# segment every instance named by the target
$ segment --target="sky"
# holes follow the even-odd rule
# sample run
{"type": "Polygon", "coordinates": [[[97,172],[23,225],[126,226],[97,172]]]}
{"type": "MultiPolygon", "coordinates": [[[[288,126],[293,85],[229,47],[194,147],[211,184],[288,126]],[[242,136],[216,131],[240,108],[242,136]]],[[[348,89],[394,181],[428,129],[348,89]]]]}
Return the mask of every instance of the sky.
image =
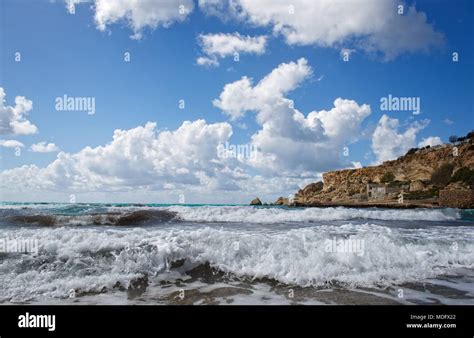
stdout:
{"type": "Polygon", "coordinates": [[[0,201],[185,203],[247,203],[256,196],[270,202],[281,196],[290,196],[307,184],[319,180],[325,171],[374,165],[399,157],[411,148],[446,143],[451,135],[463,136],[473,129],[474,77],[473,69],[474,5],[470,0],[403,1],[393,0],[258,0],[144,0],[140,1],[124,0],[0,0],[0,201]]]}

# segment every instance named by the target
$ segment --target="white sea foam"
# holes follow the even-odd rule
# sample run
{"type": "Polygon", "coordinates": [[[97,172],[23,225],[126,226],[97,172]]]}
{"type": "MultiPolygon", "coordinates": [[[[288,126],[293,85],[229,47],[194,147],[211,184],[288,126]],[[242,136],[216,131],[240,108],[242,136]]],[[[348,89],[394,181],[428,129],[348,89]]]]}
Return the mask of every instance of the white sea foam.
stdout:
{"type": "Polygon", "coordinates": [[[83,205],[64,204],[60,205],[49,204],[27,205],[20,205],[0,204],[0,210],[20,210],[26,207],[30,210],[38,210],[45,215],[56,215],[57,225],[88,225],[96,223],[107,225],[114,224],[113,220],[109,218],[110,212],[118,215],[140,210],[160,211],[167,211],[176,212],[179,220],[194,222],[202,222],[265,223],[308,222],[339,221],[359,219],[414,221],[449,221],[461,219],[461,212],[456,209],[390,209],[333,207],[327,208],[289,208],[238,206],[186,206],[178,205],[165,207],[161,206],[125,206],[83,205]]]}
{"type": "Polygon", "coordinates": [[[202,222],[238,222],[261,223],[302,222],[365,219],[394,220],[405,220],[414,221],[418,220],[433,221],[440,221],[455,220],[461,218],[459,212],[455,209],[389,209],[345,208],[341,207],[333,208],[297,208],[293,209],[275,208],[258,208],[247,206],[206,206],[200,207],[174,206],[167,209],[171,211],[177,212],[180,218],[187,221],[202,222]]]}
{"type": "Polygon", "coordinates": [[[2,229],[3,235],[12,238],[37,238],[41,249],[37,255],[9,255],[0,260],[0,300],[16,302],[28,300],[67,297],[72,288],[78,293],[110,290],[118,283],[126,287],[135,279],[147,275],[151,281],[158,276],[161,280],[172,262],[183,258],[192,263],[200,264],[208,262],[214,267],[237,276],[253,278],[271,278],[290,285],[311,286],[324,285],[328,282],[351,286],[385,286],[408,282],[421,281],[445,274],[455,274],[458,269],[474,269],[474,230],[470,227],[444,227],[438,226],[425,229],[425,236],[413,238],[412,230],[399,229],[371,224],[356,225],[349,223],[342,226],[319,226],[267,231],[253,228],[183,226],[173,229],[154,227],[129,229],[92,227],[80,228],[67,227],[32,229],[26,227],[2,229]],[[326,247],[328,240],[348,238],[349,235],[364,242],[363,255],[346,252],[327,251],[326,247]]]}

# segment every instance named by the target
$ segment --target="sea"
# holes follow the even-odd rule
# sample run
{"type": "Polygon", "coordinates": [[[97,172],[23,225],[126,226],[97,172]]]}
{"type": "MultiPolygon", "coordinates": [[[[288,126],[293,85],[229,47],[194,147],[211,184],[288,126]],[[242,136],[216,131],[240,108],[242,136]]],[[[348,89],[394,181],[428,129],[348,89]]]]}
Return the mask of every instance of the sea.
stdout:
{"type": "Polygon", "coordinates": [[[13,203],[4,201],[0,206],[0,304],[49,304],[82,305],[86,304],[225,305],[334,305],[445,304],[474,305],[474,210],[440,209],[396,209],[332,207],[322,208],[290,208],[283,206],[212,205],[13,203]]]}

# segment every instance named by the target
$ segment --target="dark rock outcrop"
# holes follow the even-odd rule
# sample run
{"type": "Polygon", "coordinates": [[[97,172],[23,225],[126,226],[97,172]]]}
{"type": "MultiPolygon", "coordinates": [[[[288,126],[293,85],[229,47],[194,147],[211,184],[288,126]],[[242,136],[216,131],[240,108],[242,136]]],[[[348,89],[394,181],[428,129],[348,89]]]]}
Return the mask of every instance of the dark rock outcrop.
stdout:
{"type": "Polygon", "coordinates": [[[254,199],[250,202],[250,205],[262,205],[262,202],[261,201],[258,197],[254,199]]]}

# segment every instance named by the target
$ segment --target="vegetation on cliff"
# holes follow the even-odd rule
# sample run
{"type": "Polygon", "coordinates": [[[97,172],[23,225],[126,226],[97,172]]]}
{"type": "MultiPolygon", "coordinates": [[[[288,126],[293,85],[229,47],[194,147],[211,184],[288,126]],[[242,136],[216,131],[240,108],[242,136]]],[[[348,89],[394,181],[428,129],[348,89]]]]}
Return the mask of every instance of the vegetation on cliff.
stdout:
{"type": "Polygon", "coordinates": [[[474,208],[474,131],[463,137],[452,138],[452,144],[445,144],[432,147],[428,146],[420,149],[416,148],[411,149],[404,155],[395,160],[385,162],[379,165],[357,169],[349,169],[330,172],[323,174],[323,182],[313,183],[295,193],[294,204],[298,205],[315,206],[319,205],[384,204],[388,205],[397,203],[408,204],[417,204],[427,206],[443,206],[469,208],[474,208]]]}

